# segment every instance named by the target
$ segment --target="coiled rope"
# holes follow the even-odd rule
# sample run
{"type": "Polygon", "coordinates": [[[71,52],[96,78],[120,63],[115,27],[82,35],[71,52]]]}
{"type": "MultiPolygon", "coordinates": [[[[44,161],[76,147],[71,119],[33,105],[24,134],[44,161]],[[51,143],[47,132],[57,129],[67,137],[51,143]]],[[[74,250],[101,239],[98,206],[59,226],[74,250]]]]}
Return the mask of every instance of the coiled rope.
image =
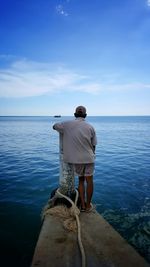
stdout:
{"type": "Polygon", "coordinates": [[[64,198],[70,202],[72,206],[72,215],[75,216],[77,224],[78,234],[78,242],[81,254],[82,260],[82,267],[85,267],[86,265],[85,253],[81,238],[81,227],[79,217],[80,212],[78,208],[77,208],[78,192],[79,191],[75,190],[76,192],[75,203],[68,197],[60,192],[58,188],[55,195],[56,195],[56,196],[64,198]]]}

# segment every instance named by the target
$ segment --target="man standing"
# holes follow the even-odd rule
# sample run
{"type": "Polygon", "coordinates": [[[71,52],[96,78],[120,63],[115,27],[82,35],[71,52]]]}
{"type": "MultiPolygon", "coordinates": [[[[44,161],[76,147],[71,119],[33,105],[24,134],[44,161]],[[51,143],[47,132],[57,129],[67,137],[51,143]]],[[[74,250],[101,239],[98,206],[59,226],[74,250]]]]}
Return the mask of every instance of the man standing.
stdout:
{"type": "Polygon", "coordinates": [[[97,142],[96,134],[94,128],[90,124],[85,121],[86,115],[86,108],[82,106],[78,106],[75,111],[74,116],[77,119],[54,124],[53,129],[63,134],[63,145],[64,161],[73,165],[75,172],[79,177],[79,191],[81,202],[81,211],[91,211],[92,207],[91,201],[93,193],[93,175],[94,169],[95,153],[95,149],[97,142]],[[86,183],[86,191],[85,188],[85,181],[86,183]]]}

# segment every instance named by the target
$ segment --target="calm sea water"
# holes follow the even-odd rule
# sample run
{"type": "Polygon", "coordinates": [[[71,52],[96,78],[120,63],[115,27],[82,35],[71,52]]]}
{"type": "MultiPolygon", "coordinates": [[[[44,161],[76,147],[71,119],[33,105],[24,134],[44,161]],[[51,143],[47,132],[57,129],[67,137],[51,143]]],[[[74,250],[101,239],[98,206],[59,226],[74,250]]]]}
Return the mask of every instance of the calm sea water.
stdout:
{"type": "MultiPolygon", "coordinates": [[[[59,145],[57,132],[52,130],[52,126],[56,121],[65,120],[71,118],[63,117],[58,119],[51,117],[0,117],[0,223],[1,249],[2,255],[1,266],[4,267],[12,265],[16,267],[29,267],[41,226],[41,213],[42,209],[46,203],[52,190],[58,186],[59,176],[59,145]]],[[[96,152],[96,164],[94,182],[95,186],[93,200],[97,207],[97,211],[101,213],[104,217],[132,246],[150,262],[150,117],[88,117],[87,119],[96,129],[98,140],[98,144],[96,152]]]]}

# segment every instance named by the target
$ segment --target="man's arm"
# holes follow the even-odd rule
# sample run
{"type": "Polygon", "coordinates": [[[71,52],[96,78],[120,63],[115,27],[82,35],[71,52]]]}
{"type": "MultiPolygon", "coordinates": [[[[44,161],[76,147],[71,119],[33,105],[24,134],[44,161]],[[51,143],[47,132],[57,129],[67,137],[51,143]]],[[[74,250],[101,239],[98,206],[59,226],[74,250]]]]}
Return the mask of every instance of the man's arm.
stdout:
{"type": "Polygon", "coordinates": [[[97,138],[96,133],[93,127],[93,131],[91,141],[93,149],[94,154],[95,152],[95,151],[97,143],[97,138]]]}
{"type": "Polygon", "coordinates": [[[63,130],[64,128],[62,123],[57,123],[53,125],[53,129],[61,133],[63,133],[63,130]]]}
{"type": "Polygon", "coordinates": [[[96,146],[93,146],[93,152],[95,153],[96,146]]]}

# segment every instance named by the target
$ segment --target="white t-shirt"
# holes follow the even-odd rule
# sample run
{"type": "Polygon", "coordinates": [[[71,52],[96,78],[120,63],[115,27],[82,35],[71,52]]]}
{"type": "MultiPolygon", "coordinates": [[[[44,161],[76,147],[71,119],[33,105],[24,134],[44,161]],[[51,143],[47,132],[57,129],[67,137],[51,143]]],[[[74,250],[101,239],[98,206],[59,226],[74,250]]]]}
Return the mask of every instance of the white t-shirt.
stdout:
{"type": "Polygon", "coordinates": [[[90,124],[86,122],[84,118],[77,118],[74,120],[72,120],[60,123],[56,123],[54,126],[54,129],[61,133],[63,133],[63,144],[64,162],[66,162],[76,164],[89,163],[93,163],[95,159],[95,156],[93,147],[95,147],[97,143],[97,141],[96,134],[94,129],[90,124]]]}

